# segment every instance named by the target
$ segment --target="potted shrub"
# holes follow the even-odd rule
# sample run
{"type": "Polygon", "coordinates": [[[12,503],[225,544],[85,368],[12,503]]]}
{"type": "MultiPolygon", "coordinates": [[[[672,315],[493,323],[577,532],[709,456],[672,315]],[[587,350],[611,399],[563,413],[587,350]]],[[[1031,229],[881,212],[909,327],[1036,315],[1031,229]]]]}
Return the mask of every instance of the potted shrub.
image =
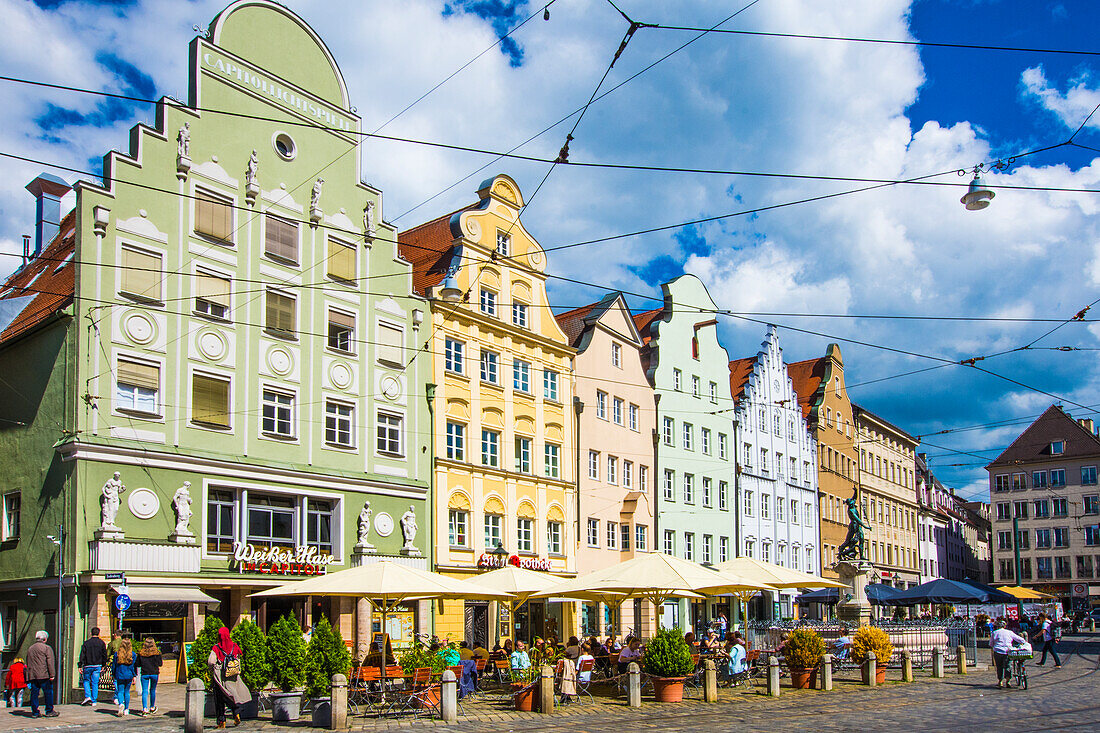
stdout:
{"type": "Polygon", "coordinates": [[[304,684],[307,653],[306,645],[298,622],[290,616],[284,616],[273,624],[267,637],[268,647],[268,659],[271,669],[271,680],[282,692],[272,695],[273,720],[280,722],[296,721],[300,714],[301,693],[294,691],[304,684]]]}
{"type": "MultiPolygon", "coordinates": [[[[433,677],[442,673],[444,666],[443,659],[437,653],[432,651],[424,644],[418,642],[399,654],[397,661],[402,668],[407,677],[411,677],[415,669],[422,668],[431,668],[433,677]]],[[[440,700],[441,689],[435,687],[425,696],[426,703],[438,707],[440,700]]]]}
{"type": "Polygon", "coordinates": [[[825,652],[825,644],[820,635],[810,628],[799,628],[790,633],[785,649],[784,655],[791,674],[792,684],[795,689],[807,689],[813,687],[817,668],[825,652]]]}
{"type": "Polygon", "coordinates": [[[851,656],[860,665],[866,663],[868,652],[874,652],[876,656],[876,683],[881,684],[885,682],[886,667],[893,652],[893,646],[886,632],[878,627],[870,626],[863,626],[853,634],[851,656]]]}
{"type": "Polygon", "coordinates": [[[308,649],[308,659],[306,671],[306,689],[313,702],[312,722],[314,727],[329,727],[331,714],[330,684],[333,676],[339,674],[347,676],[351,662],[350,652],[346,646],[338,630],[333,628],[327,619],[322,617],[314,626],[308,649]]]}
{"type": "Polygon", "coordinates": [[[271,667],[268,658],[267,640],[262,630],[248,618],[241,621],[233,630],[231,634],[232,638],[242,650],[241,668],[241,679],[251,692],[252,697],[250,702],[241,708],[241,718],[258,718],[258,693],[266,687],[270,681],[271,667]]]}
{"type": "Polygon", "coordinates": [[[659,702],[682,702],[684,679],[693,673],[695,667],[690,648],[678,629],[659,629],[646,646],[642,659],[641,669],[653,679],[655,699],[659,702]]]}

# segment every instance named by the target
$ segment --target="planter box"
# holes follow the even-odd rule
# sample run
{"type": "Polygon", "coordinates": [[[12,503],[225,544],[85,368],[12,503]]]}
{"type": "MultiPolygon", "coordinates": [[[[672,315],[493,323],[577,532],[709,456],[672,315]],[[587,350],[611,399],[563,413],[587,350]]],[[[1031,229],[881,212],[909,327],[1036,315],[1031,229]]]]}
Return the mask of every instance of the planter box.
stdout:
{"type": "Polygon", "coordinates": [[[272,694],[272,719],[276,722],[290,722],[298,720],[300,716],[300,712],[302,696],[299,692],[286,693],[278,692],[272,694]]]}
{"type": "Polygon", "coordinates": [[[312,698],[312,726],[315,728],[328,728],[331,723],[331,697],[312,698]]]}
{"type": "Polygon", "coordinates": [[[532,712],[535,706],[538,702],[538,685],[527,686],[520,683],[512,683],[514,704],[517,711],[532,712]]]}
{"type": "Polygon", "coordinates": [[[790,671],[793,689],[811,689],[816,687],[817,668],[805,668],[791,667],[790,671]]]}
{"type": "Polygon", "coordinates": [[[657,702],[681,702],[683,698],[683,689],[685,677],[651,677],[654,688],[654,697],[657,702]]]}
{"type": "Polygon", "coordinates": [[[886,669],[885,665],[880,667],[876,667],[876,684],[881,685],[885,683],[886,679],[886,669]]]}

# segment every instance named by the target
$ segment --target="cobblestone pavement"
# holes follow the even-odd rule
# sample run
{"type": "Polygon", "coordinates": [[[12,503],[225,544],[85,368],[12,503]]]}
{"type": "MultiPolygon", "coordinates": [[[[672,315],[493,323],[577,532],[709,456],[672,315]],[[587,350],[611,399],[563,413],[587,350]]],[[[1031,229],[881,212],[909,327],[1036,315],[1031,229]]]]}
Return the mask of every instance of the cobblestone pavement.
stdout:
{"type": "MultiPolygon", "coordinates": [[[[573,733],[634,733],[653,730],[671,733],[723,730],[775,733],[782,731],[828,731],[870,733],[878,731],[1012,731],[1016,733],[1063,730],[1100,731],[1100,701],[1096,700],[1100,679],[1100,634],[1065,638],[1062,644],[1063,668],[1031,666],[1028,690],[998,690],[992,670],[978,670],[964,676],[949,673],[942,681],[930,678],[928,671],[918,671],[915,684],[901,684],[898,670],[890,670],[886,686],[865,688],[848,675],[837,679],[834,691],[795,691],[784,687],[780,698],[774,700],[756,692],[722,690],[719,704],[706,704],[695,698],[680,704],[658,704],[645,699],[641,709],[627,708],[620,699],[598,697],[594,703],[565,705],[553,714],[518,713],[488,699],[467,705],[457,724],[447,727],[437,720],[351,718],[353,731],[411,730],[445,727],[458,733],[469,731],[489,732],[569,730],[573,733]]],[[[33,720],[20,714],[0,714],[0,733],[52,729],[85,733],[177,733],[182,729],[181,691],[177,685],[160,703],[169,712],[150,718],[117,719],[101,706],[100,710],[63,705],[60,717],[33,720]]],[[[307,720],[291,725],[276,725],[267,720],[245,721],[238,730],[248,733],[271,733],[276,730],[310,733],[307,720]]],[[[986,662],[988,652],[982,650],[979,661],[986,662]]]]}

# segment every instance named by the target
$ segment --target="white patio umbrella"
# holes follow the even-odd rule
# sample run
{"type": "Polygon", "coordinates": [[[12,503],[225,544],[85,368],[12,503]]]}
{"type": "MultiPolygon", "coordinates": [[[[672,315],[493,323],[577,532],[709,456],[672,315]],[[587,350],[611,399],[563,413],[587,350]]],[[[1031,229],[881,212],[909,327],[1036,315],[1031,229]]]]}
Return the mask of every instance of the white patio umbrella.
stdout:
{"type": "MultiPolygon", "coordinates": [[[[714,565],[717,569],[729,572],[764,583],[776,588],[849,588],[847,584],[806,573],[763,561],[750,557],[742,556],[714,565]]],[[[756,591],[741,591],[734,594],[741,602],[741,619],[745,618],[745,606],[756,591]]]]}

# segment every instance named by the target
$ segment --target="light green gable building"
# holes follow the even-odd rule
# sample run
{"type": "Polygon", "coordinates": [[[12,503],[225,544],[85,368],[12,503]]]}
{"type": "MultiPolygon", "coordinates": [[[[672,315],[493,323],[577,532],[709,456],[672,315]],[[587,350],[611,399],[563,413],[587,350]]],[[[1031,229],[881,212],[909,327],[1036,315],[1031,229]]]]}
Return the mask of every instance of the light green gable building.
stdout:
{"type": "MultiPolygon", "coordinates": [[[[717,339],[716,307],[702,282],[694,275],[684,275],[662,285],[664,305],[659,309],[634,316],[646,344],[642,357],[657,400],[657,432],[655,491],[656,549],[696,562],[721,562],[735,557],[735,516],[732,510],[734,470],[730,385],[727,353],[717,339]]],[[[713,603],[690,609],[687,600],[667,603],[661,614],[661,624],[690,630],[698,620],[713,618],[717,612],[713,603]]],[[[729,617],[729,606],[720,604],[729,617]]]]}
{"type": "MultiPolygon", "coordinates": [[[[19,596],[18,608],[4,606],[9,654],[24,650],[57,607],[54,548],[45,537],[63,523],[65,568],[61,650],[67,680],[73,680],[74,651],[93,625],[105,635],[120,622],[114,601],[125,590],[134,604],[121,624],[138,635],[152,634],[169,644],[189,640],[207,612],[230,624],[250,615],[266,625],[288,612],[310,625],[323,614],[339,624],[346,638],[367,638],[370,615],[347,599],[262,601],[248,594],[286,581],[385,557],[425,568],[429,562],[430,418],[425,393],[432,362],[413,347],[424,339],[426,302],[412,295],[411,266],[398,257],[395,229],[382,220],[381,192],[361,181],[357,118],[339,69],[325,45],[301,19],[273,1],[241,0],[223,11],[191,45],[189,101],[160,100],[154,127],[135,126],[128,151],[104,157],[105,186],[77,184],[75,214],[25,271],[39,267],[56,280],[71,272],[69,302],[0,343],[0,370],[27,382],[3,387],[41,403],[39,411],[0,426],[0,458],[22,509],[19,534],[0,545],[0,591],[19,596]],[[19,371],[28,360],[41,368],[19,371]],[[125,572],[126,588],[113,576],[125,572]]],[[[431,621],[416,605],[392,618],[395,642],[431,621]]],[[[16,286],[0,297],[20,296],[16,286]]]]}

